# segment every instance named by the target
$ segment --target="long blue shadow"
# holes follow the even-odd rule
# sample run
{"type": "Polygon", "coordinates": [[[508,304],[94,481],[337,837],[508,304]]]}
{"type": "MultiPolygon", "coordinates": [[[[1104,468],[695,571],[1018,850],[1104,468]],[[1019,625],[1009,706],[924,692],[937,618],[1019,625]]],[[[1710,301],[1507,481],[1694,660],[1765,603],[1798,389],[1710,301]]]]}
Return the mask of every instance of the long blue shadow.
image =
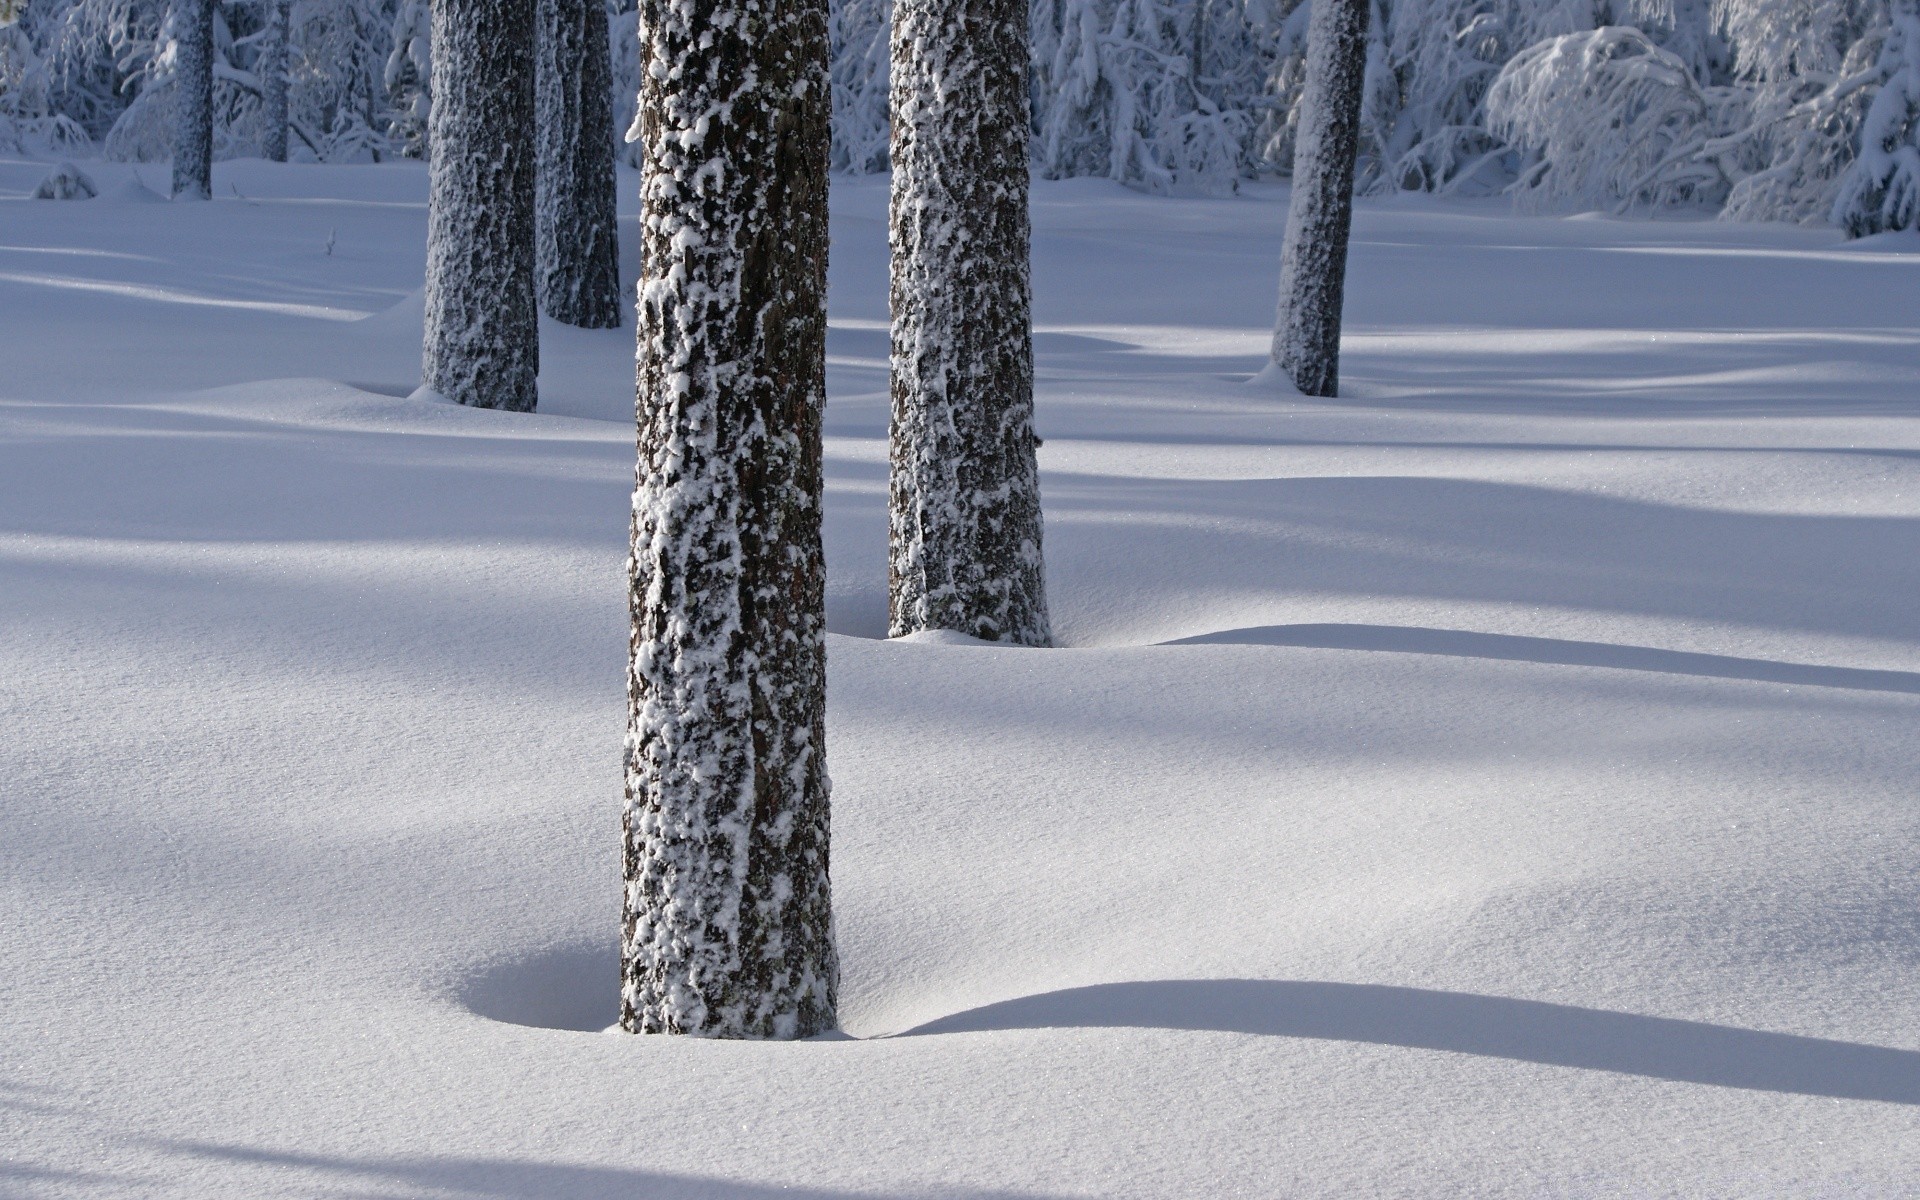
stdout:
{"type": "Polygon", "coordinates": [[[1069,989],[1006,1001],[935,1020],[900,1036],[1038,1028],[1150,1028],[1324,1039],[1444,1051],[1690,1083],[1803,1095],[1920,1105],[1920,1052],[1478,994],[1328,982],[1228,979],[1141,981],[1069,989]]]}
{"type": "Polygon", "coordinates": [[[1414,627],[1334,623],[1261,626],[1199,635],[1166,644],[1247,644],[1411,653],[1576,666],[1591,666],[1682,675],[1881,692],[1920,694],[1920,673],[1813,665],[1596,642],[1414,627]]]}

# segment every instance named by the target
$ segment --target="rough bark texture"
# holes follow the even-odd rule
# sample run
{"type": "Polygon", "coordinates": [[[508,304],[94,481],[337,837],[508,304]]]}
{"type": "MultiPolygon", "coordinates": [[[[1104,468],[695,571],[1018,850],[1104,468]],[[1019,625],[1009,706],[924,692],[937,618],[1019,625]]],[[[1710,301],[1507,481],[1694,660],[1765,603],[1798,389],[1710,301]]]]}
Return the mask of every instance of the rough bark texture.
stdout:
{"type": "Polygon", "coordinates": [[[268,10],[267,24],[262,36],[262,47],[257,71],[263,91],[263,115],[262,154],[269,161],[286,163],[288,152],[288,43],[291,0],[272,0],[268,10]]]}
{"type": "Polygon", "coordinates": [[[174,199],[203,200],[211,199],[212,122],[213,0],[177,0],[174,18],[178,41],[174,69],[174,118],[172,191],[174,199]]]}
{"type": "Polygon", "coordinates": [[[423,379],[427,386],[456,402],[479,407],[531,412],[536,404],[539,342],[534,287],[534,11],[525,0],[432,0],[434,99],[430,121],[431,158],[423,379]]]}
{"type": "Polygon", "coordinates": [[[1030,323],[1028,183],[1028,8],[1026,0],[899,0],[894,9],[891,67],[892,160],[891,247],[892,379],[890,511],[890,635],[949,628],[983,639],[1044,646],[1050,638],[1043,574],[1030,323]]]}
{"type": "Polygon", "coordinates": [[[1352,211],[1352,193],[1363,93],[1370,0],[1315,0],[1309,23],[1307,60],[1294,164],[1291,201],[1283,246],[1279,316],[1272,349],[1273,362],[1308,396],[1337,396],[1342,306],[1352,211]]]}
{"type": "Polygon", "coordinates": [[[834,1026],[837,979],[828,879],[828,785],[824,757],[824,573],[821,540],[821,424],[824,401],[829,109],[826,0],[643,0],[639,137],[643,152],[643,266],[638,325],[638,476],[632,524],[630,718],[626,755],[622,1025],[626,1030],[726,1037],[804,1037],[834,1026]]]}
{"type": "Polygon", "coordinates": [[[610,67],[607,14],[603,0],[539,0],[537,243],[537,288],[541,309],[556,320],[584,328],[616,328],[621,321],[610,67]]]}

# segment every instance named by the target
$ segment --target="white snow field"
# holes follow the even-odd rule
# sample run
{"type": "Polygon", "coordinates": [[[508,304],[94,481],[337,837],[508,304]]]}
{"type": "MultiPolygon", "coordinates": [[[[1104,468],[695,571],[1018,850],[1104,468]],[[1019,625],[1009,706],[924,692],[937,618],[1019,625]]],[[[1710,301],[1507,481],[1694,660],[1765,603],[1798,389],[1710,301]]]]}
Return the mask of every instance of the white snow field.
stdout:
{"type": "Polygon", "coordinates": [[[1920,1176],[1920,240],[1693,222],[1512,218],[1503,204],[1362,203],[1354,256],[1344,398],[1314,403],[1254,384],[1272,315],[1284,189],[1219,201],[1153,199],[1089,181],[1036,185],[1037,343],[1054,650],[994,649],[948,636],[884,642],[885,182],[836,181],[828,464],[834,873],[846,1036],[792,1044],[724,1043],[601,1032],[613,1020],[633,333],[545,329],[542,413],[516,416],[403,398],[417,386],[425,179],[420,167],[218,166],[213,204],[155,203],[162,170],[87,163],[103,195],[84,203],[27,200],[49,165],[4,160],[0,161],[0,1186],[6,1197],[1311,1197],[1916,1196],[1920,1176]]]}

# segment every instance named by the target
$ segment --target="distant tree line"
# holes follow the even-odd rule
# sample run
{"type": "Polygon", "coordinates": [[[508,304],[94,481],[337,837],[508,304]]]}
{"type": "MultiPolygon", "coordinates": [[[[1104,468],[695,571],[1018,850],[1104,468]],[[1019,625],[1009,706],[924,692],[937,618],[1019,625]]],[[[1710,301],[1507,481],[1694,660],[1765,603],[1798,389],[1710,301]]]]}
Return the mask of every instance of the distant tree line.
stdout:
{"type": "MultiPolygon", "coordinates": [[[[1920,200],[1920,4],[1913,0],[1371,0],[1356,186],[1361,192],[1412,190],[1474,195],[1509,190],[1532,210],[1692,208],[1742,219],[1831,220],[1856,233],[1913,225],[1920,200]]],[[[1288,174],[1298,125],[1311,0],[1029,0],[1029,153],[1043,177],[1103,176],[1150,192],[1220,194],[1263,174],[1288,174]]],[[[424,155],[432,94],[427,0],[213,0],[214,157],[271,153],[283,128],[295,160],[346,161],[424,155]]],[[[157,160],[169,156],[167,113],[178,72],[195,61],[179,49],[188,25],[166,0],[10,0],[20,17],[0,33],[0,148],[75,154],[96,146],[110,159],[157,160]]],[[[889,165],[888,69],[893,0],[834,0],[829,9],[832,163],[841,172],[872,173],[889,165]]],[[[608,67],[616,138],[631,126],[640,89],[638,0],[606,0],[611,31],[608,67]]],[[[621,143],[615,153],[636,165],[638,150],[621,143]]]]}

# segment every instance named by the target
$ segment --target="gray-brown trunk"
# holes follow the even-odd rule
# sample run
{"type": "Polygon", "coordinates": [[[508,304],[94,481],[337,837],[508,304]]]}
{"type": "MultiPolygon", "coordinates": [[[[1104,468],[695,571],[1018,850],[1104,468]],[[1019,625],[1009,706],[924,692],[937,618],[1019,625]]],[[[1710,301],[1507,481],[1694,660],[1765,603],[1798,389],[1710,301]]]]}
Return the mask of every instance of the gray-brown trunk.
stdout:
{"type": "Polygon", "coordinates": [[[1370,0],[1315,0],[1310,19],[1300,124],[1296,139],[1291,201],[1283,246],[1279,316],[1272,348],[1273,361],[1305,395],[1328,397],[1337,395],[1344,286],[1352,215],[1352,195],[1363,93],[1370,0]]]}
{"type": "Polygon", "coordinates": [[[1041,513],[1033,411],[1033,377],[1030,323],[1028,180],[1028,0],[898,0],[895,6],[891,64],[892,176],[891,218],[892,414],[890,437],[890,635],[947,628],[985,639],[1044,646],[1050,639],[1041,551],[1041,513]]]}
{"type": "Polygon", "coordinates": [[[258,74],[262,90],[262,154],[268,161],[285,163],[288,156],[289,115],[288,101],[289,27],[291,0],[270,0],[258,66],[258,74]]]}
{"type": "Polygon", "coordinates": [[[825,769],[825,622],[821,519],[829,132],[826,0],[644,1],[640,133],[643,155],[643,262],[638,325],[638,463],[630,568],[632,623],[626,777],[622,1026],[629,1031],[758,1038],[808,1036],[834,1026],[837,979],[830,910],[828,781],[825,769]]]}
{"type": "Polygon", "coordinates": [[[558,321],[584,328],[616,328],[621,322],[610,60],[607,13],[603,0],[539,0],[537,225],[537,288],[542,311],[558,321]]]}
{"type": "Polygon", "coordinates": [[[174,70],[172,192],[176,200],[206,200],[211,198],[212,131],[213,0],[177,0],[176,16],[178,40],[174,70]]]}
{"type": "Polygon", "coordinates": [[[539,347],[534,285],[534,13],[525,0],[432,0],[433,103],[430,121],[431,156],[423,375],[425,385],[460,404],[529,412],[536,406],[539,347]]]}

